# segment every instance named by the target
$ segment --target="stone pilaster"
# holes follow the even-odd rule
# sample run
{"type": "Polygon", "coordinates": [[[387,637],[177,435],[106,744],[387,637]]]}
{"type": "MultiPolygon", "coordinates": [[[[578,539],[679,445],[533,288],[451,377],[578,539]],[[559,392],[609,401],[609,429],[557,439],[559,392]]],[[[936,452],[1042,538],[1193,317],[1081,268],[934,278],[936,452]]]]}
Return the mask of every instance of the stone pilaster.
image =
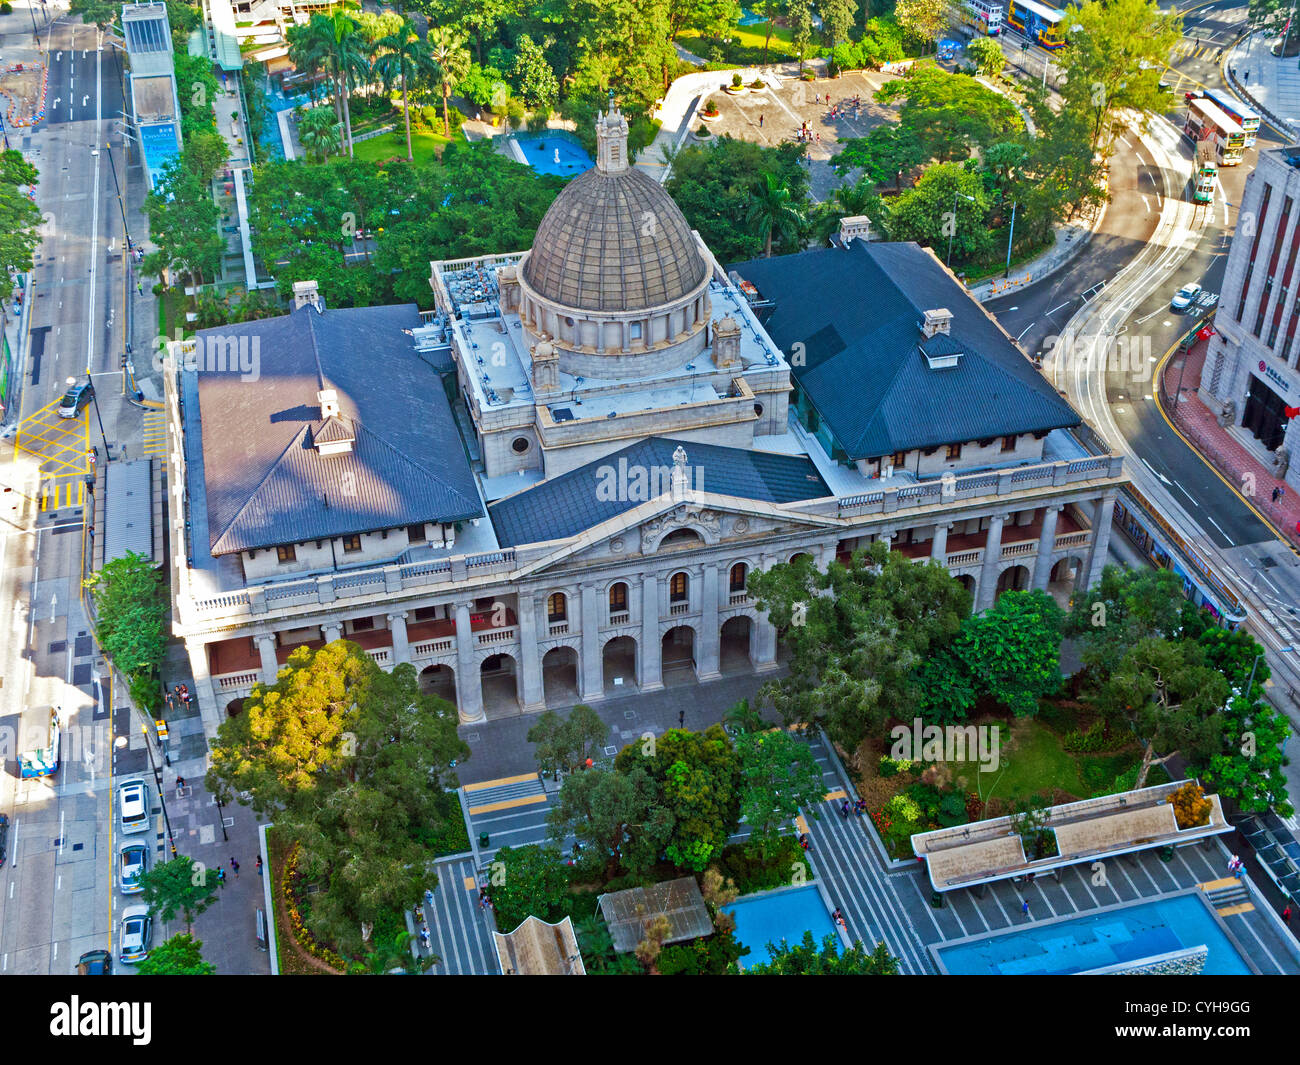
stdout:
{"type": "Polygon", "coordinates": [[[935,527],[932,542],[931,558],[946,565],[947,553],[947,542],[948,534],[953,524],[949,522],[938,522],[935,527]]]}
{"type": "Polygon", "coordinates": [[[581,589],[581,658],[579,674],[580,697],[585,704],[604,698],[602,648],[599,620],[597,590],[594,585],[584,584],[581,589]]]}
{"type": "Polygon", "coordinates": [[[224,717],[221,707],[218,703],[214,685],[211,678],[208,658],[205,645],[199,641],[186,639],[185,645],[194,684],[193,695],[198,704],[205,735],[210,739],[215,738],[219,726],[224,717]]]}
{"type": "Polygon", "coordinates": [[[720,642],[719,599],[719,574],[717,564],[710,563],[703,566],[701,587],[702,595],[697,678],[704,681],[719,676],[720,642]]]}
{"type": "Polygon", "coordinates": [[[1116,497],[1112,491],[1094,502],[1092,528],[1092,540],[1087,565],[1083,574],[1084,582],[1080,590],[1086,590],[1097,584],[1106,561],[1110,534],[1116,497]]]}
{"type": "Polygon", "coordinates": [[[394,665],[410,661],[410,649],[406,623],[407,615],[406,611],[387,615],[393,642],[392,647],[392,661],[394,665]]]}
{"type": "Polygon", "coordinates": [[[342,638],[343,634],[343,627],[341,623],[335,622],[328,622],[321,625],[323,638],[326,643],[331,643],[342,638]]]}
{"type": "Polygon", "coordinates": [[[458,708],[461,724],[479,723],[486,719],[482,701],[482,685],[479,670],[474,655],[474,636],[471,626],[469,604],[456,603],[455,631],[457,658],[456,683],[458,708]]]}
{"type": "Polygon", "coordinates": [[[638,673],[639,689],[643,692],[659,690],[663,687],[661,661],[662,646],[659,631],[659,619],[660,609],[657,578],[653,575],[644,575],[642,582],[642,614],[641,637],[638,643],[638,654],[640,662],[638,673]]]}
{"type": "Polygon", "coordinates": [[[518,597],[520,652],[520,667],[522,687],[520,694],[523,711],[528,712],[545,710],[544,688],[537,633],[537,599],[533,592],[521,592],[518,597]]]}
{"type": "Polygon", "coordinates": [[[1049,582],[1059,513],[1061,509],[1061,505],[1053,505],[1045,508],[1042,530],[1040,535],[1033,579],[1032,588],[1045,591],[1049,582]]]}
{"type": "Polygon", "coordinates": [[[259,634],[256,639],[261,662],[262,679],[263,683],[269,686],[275,684],[279,669],[276,654],[276,644],[275,637],[271,634],[259,634]]]}
{"type": "Polygon", "coordinates": [[[976,612],[982,611],[992,606],[995,600],[998,577],[998,567],[1001,556],[1001,535],[1006,515],[996,514],[991,517],[982,562],[976,605],[976,612]]]}

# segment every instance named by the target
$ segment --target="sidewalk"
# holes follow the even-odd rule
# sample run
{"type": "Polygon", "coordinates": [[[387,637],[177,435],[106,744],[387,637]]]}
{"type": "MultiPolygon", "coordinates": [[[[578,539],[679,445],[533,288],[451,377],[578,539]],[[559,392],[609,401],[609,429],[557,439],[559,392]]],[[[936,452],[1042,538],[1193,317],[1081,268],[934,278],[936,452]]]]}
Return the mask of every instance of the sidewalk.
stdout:
{"type": "Polygon", "coordinates": [[[997,276],[970,286],[969,294],[980,303],[1005,295],[1013,290],[1042,280],[1067,264],[1086,246],[1102,223],[1106,208],[1103,204],[1091,217],[1084,216],[1077,220],[1060,224],[1054,228],[1054,244],[1050,249],[1011,270],[1008,277],[997,276]]]}
{"type": "MultiPolygon", "coordinates": [[[[1280,38],[1251,34],[1232,47],[1226,54],[1224,70],[1233,88],[1275,125],[1290,132],[1294,120],[1300,119],[1300,55],[1284,59],[1271,54],[1271,49],[1280,38]]],[[[1293,27],[1293,34],[1300,34],[1300,28],[1293,27]]]]}
{"type": "Polygon", "coordinates": [[[1280,530],[1291,543],[1300,546],[1297,525],[1300,521],[1300,493],[1288,488],[1280,502],[1274,503],[1270,495],[1275,487],[1287,487],[1227,429],[1219,425],[1216,417],[1196,392],[1209,343],[1201,340],[1189,351],[1184,367],[1184,357],[1176,355],[1166,364],[1161,381],[1157,382],[1156,394],[1165,397],[1172,395],[1181,375],[1182,385],[1175,418],[1166,398],[1161,400],[1161,406],[1180,432],[1204,458],[1238,490],[1252,478],[1256,487],[1251,504],[1280,530]]]}

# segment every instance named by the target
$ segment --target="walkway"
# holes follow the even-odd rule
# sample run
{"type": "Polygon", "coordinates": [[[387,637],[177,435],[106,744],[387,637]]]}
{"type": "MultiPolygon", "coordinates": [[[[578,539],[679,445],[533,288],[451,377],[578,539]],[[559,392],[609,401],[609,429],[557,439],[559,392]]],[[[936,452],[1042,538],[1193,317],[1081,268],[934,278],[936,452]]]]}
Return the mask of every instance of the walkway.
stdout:
{"type": "Polygon", "coordinates": [[[478,889],[474,864],[472,858],[462,857],[440,861],[435,865],[436,879],[432,905],[426,908],[426,918],[430,927],[432,953],[440,959],[427,973],[438,975],[479,975],[500,973],[492,937],[493,928],[491,914],[478,906],[478,889]]]}
{"type": "MultiPolygon", "coordinates": [[[[1294,56],[1284,59],[1272,55],[1271,50],[1280,38],[1251,34],[1228,51],[1224,65],[1236,87],[1263,111],[1269,113],[1285,124],[1294,119],[1300,119],[1300,57],[1294,56]]],[[[1300,30],[1293,26],[1292,35],[1300,34],[1300,30]]]]}
{"type": "Polygon", "coordinates": [[[1220,426],[1214,413],[1204,403],[1196,391],[1210,341],[1199,341],[1185,357],[1174,355],[1165,366],[1158,389],[1162,410],[1193,448],[1238,491],[1253,483],[1255,491],[1250,504],[1286,535],[1291,543],[1300,545],[1297,526],[1300,521],[1300,493],[1274,477],[1271,469],[1241,438],[1247,431],[1239,427],[1228,429],[1220,426]],[[1175,417],[1168,399],[1177,389],[1182,381],[1175,417]],[[1274,487],[1286,488],[1285,494],[1279,502],[1271,500],[1274,487]]]}

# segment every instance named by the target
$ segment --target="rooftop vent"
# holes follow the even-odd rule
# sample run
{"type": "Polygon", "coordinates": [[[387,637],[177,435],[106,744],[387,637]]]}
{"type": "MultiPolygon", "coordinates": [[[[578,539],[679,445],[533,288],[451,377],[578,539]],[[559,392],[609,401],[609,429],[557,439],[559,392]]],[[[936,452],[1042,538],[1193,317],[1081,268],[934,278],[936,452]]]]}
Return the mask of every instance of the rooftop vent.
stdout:
{"type": "Polygon", "coordinates": [[[319,294],[318,283],[314,280],[295,281],[293,285],[294,310],[310,305],[315,308],[318,312],[324,310],[319,294]]]}
{"type": "Polygon", "coordinates": [[[922,334],[928,338],[933,337],[938,334],[949,334],[952,320],[952,313],[947,308],[937,308],[924,311],[924,319],[921,325],[922,334]]]}
{"type": "Polygon", "coordinates": [[[321,411],[322,421],[336,416],[341,412],[336,389],[324,389],[317,392],[317,396],[321,411]]]}
{"type": "Polygon", "coordinates": [[[935,370],[954,368],[958,366],[963,350],[960,344],[945,332],[925,338],[918,346],[918,350],[926,360],[930,369],[935,370]]]}

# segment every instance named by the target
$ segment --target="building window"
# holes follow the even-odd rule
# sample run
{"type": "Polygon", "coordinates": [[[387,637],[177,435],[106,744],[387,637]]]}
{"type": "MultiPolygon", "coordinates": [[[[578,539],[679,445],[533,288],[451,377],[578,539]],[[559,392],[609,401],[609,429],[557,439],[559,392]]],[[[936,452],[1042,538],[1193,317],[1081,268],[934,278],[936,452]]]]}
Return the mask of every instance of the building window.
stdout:
{"type": "Polygon", "coordinates": [[[730,592],[735,593],[744,592],[746,589],[746,583],[748,567],[745,563],[736,563],[730,568],[729,583],[729,588],[730,592]]]}
{"type": "Polygon", "coordinates": [[[518,437],[511,444],[512,450],[517,454],[524,454],[530,449],[530,441],[526,438],[522,437],[518,437]]]}
{"type": "Polygon", "coordinates": [[[638,340],[642,339],[642,324],[639,322],[629,323],[629,340],[638,340]]]}
{"type": "Polygon", "coordinates": [[[893,467],[901,469],[905,465],[906,459],[906,452],[902,451],[897,451],[891,457],[891,463],[893,467]]]}
{"type": "Polygon", "coordinates": [[[609,590],[609,610],[611,614],[627,612],[628,608],[628,587],[626,583],[619,582],[611,586],[609,590]]]}
{"type": "Polygon", "coordinates": [[[1251,280],[1256,259],[1258,255],[1261,237],[1264,231],[1264,226],[1272,191],[1271,185],[1265,183],[1256,221],[1256,231],[1253,239],[1246,272],[1235,317],[1238,323],[1242,321],[1250,287],[1251,280]]]}
{"type": "Polygon", "coordinates": [[[1012,435],[1002,437],[1001,450],[1003,453],[1010,452],[1014,452],[1016,448],[1017,436],[1012,435]]]}
{"type": "Polygon", "coordinates": [[[960,459],[962,452],[962,444],[950,444],[946,446],[946,459],[950,461],[960,459]]]}
{"type": "Polygon", "coordinates": [[[562,593],[552,593],[547,600],[548,623],[555,623],[567,620],[567,597],[562,593]]]}
{"type": "Polygon", "coordinates": [[[373,630],[375,626],[373,617],[356,618],[352,620],[351,625],[354,632],[373,630]]]}
{"type": "Polygon", "coordinates": [[[762,403],[754,403],[754,412],[756,416],[761,418],[763,414],[764,410],[762,403]]]}
{"type": "Polygon", "coordinates": [[[407,528],[409,542],[414,543],[424,542],[426,538],[424,524],[412,524],[407,528]]]}
{"type": "Polygon", "coordinates": [[[670,603],[676,603],[688,602],[688,575],[682,571],[673,575],[670,581],[670,603]]]}
{"type": "Polygon", "coordinates": [[[342,539],[344,552],[353,553],[361,551],[362,547],[361,537],[359,534],[345,535],[342,539]]]}
{"type": "Polygon", "coordinates": [[[277,561],[280,563],[291,563],[296,561],[296,550],[294,545],[285,545],[276,547],[277,555],[277,561]]]}

